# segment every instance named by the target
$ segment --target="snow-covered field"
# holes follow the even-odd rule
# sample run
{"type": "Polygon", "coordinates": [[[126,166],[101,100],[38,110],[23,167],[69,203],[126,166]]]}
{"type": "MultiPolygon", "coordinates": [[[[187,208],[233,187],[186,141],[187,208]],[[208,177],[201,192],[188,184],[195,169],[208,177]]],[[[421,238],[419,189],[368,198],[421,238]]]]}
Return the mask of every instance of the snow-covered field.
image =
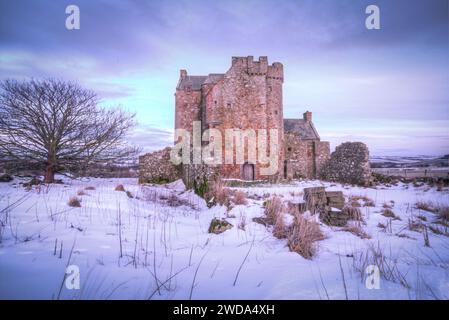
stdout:
{"type": "Polygon", "coordinates": [[[85,179],[81,181],[65,180],[66,184],[36,187],[28,191],[18,184],[17,177],[12,183],[0,183],[0,299],[246,299],[449,299],[449,236],[429,232],[429,246],[425,246],[423,232],[409,230],[409,219],[418,220],[427,225],[434,225],[436,214],[414,208],[417,201],[429,201],[441,205],[449,205],[449,190],[401,184],[397,186],[370,188],[351,187],[313,181],[239,188],[249,194],[248,205],[235,205],[229,213],[223,205],[208,209],[204,200],[189,191],[184,191],[182,183],[178,182],[167,186],[138,186],[136,179],[85,179]],[[276,239],[266,227],[251,220],[263,215],[263,197],[278,195],[285,200],[301,201],[300,193],[304,187],[324,185],[329,190],[342,190],[346,196],[367,196],[375,202],[375,207],[361,207],[365,222],[362,227],[372,238],[364,239],[335,227],[320,225],[327,238],[319,242],[316,256],[309,260],[289,250],[286,240],[276,239]],[[382,252],[383,271],[379,289],[366,289],[364,269],[371,261],[374,252],[382,252]],[[63,282],[67,265],[76,265],[80,271],[80,290],[69,290],[63,282]],[[213,217],[226,218],[235,227],[218,235],[208,233],[209,224],[213,217]],[[389,203],[400,220],[393,220],[381,215],[383,203],[389,203]],[[83,190],[80,209],[68,206],[68,199],[83,190]],[[119,184],[123,184],[133,197],[114,189],[119,184]],[[177,195],[175,203],[171,201],[171,194],[177,195]],[[244,230],[237,227],[244,220],[244,230]],[[384,224],[387,228],[380,228],[378,223],[384,224]],[[91,185],[95,190],[84,190],[91,185]]]}

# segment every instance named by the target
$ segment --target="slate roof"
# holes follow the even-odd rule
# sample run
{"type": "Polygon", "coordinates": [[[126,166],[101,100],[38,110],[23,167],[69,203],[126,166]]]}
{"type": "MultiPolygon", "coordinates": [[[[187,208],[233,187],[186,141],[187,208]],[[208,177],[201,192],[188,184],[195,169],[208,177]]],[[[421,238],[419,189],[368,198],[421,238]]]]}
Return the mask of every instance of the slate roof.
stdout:
{"type": "Polygon", "coordinates": [[[312,122],[308,122],[303,119],[284,119],[284,132],[289,133],[295,133],[299,134],[300,138],[304,140],[320,140],[320,138],[312,122]]]}
{"type": "Polygon", "coordinates": [[[186,76],[185,78],[181,79],[179,83],[178,84],[177,89],[184,90],[182,89],[187,89],[189,86],[191,90],[201,90],[202,83],[203,84],[212,84],[217,82],[224,77],[224,74],[210,74],[207,76],[186,76]]]}

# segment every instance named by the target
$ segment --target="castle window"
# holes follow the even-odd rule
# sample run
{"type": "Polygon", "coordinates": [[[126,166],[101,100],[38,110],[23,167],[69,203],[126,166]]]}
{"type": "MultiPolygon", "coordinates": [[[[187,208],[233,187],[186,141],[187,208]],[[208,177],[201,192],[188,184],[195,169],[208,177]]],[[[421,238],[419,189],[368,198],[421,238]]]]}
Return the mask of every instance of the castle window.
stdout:
{"type": "Polygon", "coordinates": [[[290,153],[292,149],[293,148],[289,147],[287,149],[290,153]]]}
{"type": "Polygon", "coordinates": [[[275,112],[276,116],[278,113],[278,111],[276,109],[275,112]]]}
{"type": "Polygon", "coordinates": [[[231,108],[231,103],[227,103],[227,107],[230,108],[231,108]]]}
{"type": "Polygon", "coordinates": [[[272,90],[272,86],[269,86],[268,89],[269,92],[273,91],[272,90]]]}

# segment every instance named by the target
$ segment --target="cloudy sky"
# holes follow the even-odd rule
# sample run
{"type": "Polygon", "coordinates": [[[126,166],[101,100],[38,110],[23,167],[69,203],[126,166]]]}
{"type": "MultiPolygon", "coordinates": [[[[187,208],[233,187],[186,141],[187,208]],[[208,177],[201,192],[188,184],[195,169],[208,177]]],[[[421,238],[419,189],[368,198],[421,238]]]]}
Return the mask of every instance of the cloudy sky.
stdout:
{"type": "Polygon", "coordinates": [[[449,13],[447,0],[294,0],[290,1],[238,0],[172,0],[158,1],[130,0],[126,1],[106,0],[0,0],[0,78],[38,78],[53,77],[77,81],[85,87],[93,89],[102,97],[104,106],[120,105],[137,113],[139,125],[130,138],[146,150],[155,150],[170,143],[174,121],[174,93],[180,69],[185,68],[191,74],[223,73],[229,68],[232,56],[268,56],[270,62],[278,61],[284,63],[284,115],[289,118],[300,117],[306,109],[314,112],[314,121],[322,138],[331,141],[332,147],[343,141],[362,141],[368,144],[373,155],[436,155],[449,154],[449,13]],[[65,8],[71,3],[79,6],[81,14],[81,29],[68,31],[65,27],[65,8]],[[365,29],[365,9],[370,3],[380,7],[381,30],[365,29]]]}

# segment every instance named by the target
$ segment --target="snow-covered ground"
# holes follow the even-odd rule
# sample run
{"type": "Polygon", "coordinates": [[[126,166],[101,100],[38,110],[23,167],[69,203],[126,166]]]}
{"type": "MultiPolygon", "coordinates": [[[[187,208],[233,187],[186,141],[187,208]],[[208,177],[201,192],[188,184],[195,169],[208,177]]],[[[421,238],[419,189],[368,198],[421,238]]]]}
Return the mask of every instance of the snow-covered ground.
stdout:
{"type": "Polygon", "coordinates": [[[449,190],[401,184],[397,186],[370,188],[352,187],[314,181],[238,188],[249,194],[248,205],[235,205],[229,213],[222,205],[207,209],[206,202],[189,191],[184,191],[182,183],[176,183],[166,186],[138,186],[136,179],[85,179],[81,181],[65,180],[66,184],[36,187],[28,191],[17,183],[21,181],[17,177],[12,183],[0,183],[0,234],[0,299],[247,299],[381,299],[449,299],[449,237],[429,232],[430,247],[425,246],[422,232],[408,230],[409,218],[418,219],[425,224],[432,225],[436,218],[433,213],[415,209],[415,202],[428,201],[442,205],[449,205],[449,190]],[[303,187],[326,185],[327,190],[342,190],[346,196],[367,196],[375,202],[375,207],[361,207],[365,222],[362,227],[372,238],[364,240],[339,228],[320,225],[327,238],[319,242],[316,256],[309,260],[289,250],[286,240],[276,239],[266,227],[251,220],[263,215],[263,197],[278,195],[285,200],[300,201],[303,187]],[[382,252],[383,271],[379,289],[366,289],[364,271],[374,252],[382,252]],[[69,290],[63,282],[67,265],[76,265],[80,271],[80,290],[69,290]],[[226,218],[235,227],[218,235],[208,233],[209,223],[215,217],[226,218]],[[402,220],[392,220],[380,214],[384,203],[390,203],[393,211],[402,220]],[[66,202],[80,190],[84,191],[80,208],[69,207],[66,202]],[[133,197],[114,189],[119,184],[123,184],[133,197]],[[171,193],[176,195],[175,203],[171,203],[171,193]],[[237,226],[246,221],[244,230],[237,226]],[[386,225],[386,229],[378,228],[379,223],[386,225]],[[83,190],[91,185],[95,190],[83,190]]]}

